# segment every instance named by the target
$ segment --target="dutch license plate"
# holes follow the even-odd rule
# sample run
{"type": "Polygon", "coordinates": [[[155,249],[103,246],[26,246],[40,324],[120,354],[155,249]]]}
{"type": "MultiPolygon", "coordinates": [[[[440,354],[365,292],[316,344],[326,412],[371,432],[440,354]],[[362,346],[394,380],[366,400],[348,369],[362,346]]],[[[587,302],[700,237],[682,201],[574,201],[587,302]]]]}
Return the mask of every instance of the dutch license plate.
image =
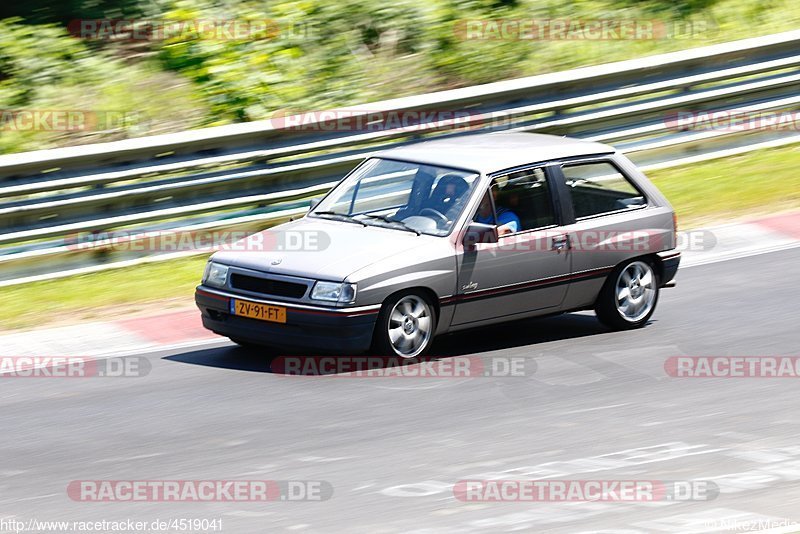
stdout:
{"type": "Polygon", "coordinates": [[[259,320],[281,323],[286,323],[286,308],[282,307],[268,305],[257,303],[236,299],[232,299],[231,302],[232,313],[237,316],[247,317],[259,320]]]}

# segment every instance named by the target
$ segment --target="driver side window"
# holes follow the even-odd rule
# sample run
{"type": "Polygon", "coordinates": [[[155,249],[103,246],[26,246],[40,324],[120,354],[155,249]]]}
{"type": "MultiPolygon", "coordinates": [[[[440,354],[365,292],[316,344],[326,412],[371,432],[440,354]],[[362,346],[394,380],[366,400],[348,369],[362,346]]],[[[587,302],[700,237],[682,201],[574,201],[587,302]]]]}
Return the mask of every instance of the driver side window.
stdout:
{"type": "MultiPolygon", "coordinates": [[[[534,168],[515,172],[496,178],[493,183],[491,191],[494,201],[493,224],[499,225],[501,229],[501,235],[542,228],[556,225],[556,215],[546,174],[543,168],[534,168]]],[[[476,216],[476,222],[485,222],[486,216],[480,219],[476,216]]],[[[481,207],[489,200],[487,195],[481,203],[481,207]]],[[[478,213],[482,213],[480,207],[478,213]]]]}
{"type": "Polygon", "coordinates": [[[520,221],[520,230],[532,230],[556,225],[556,216],[548,180],[544,168],[533,168],[510,174],[504,187],[499,195],[497,204],[515,212],[520,221]]]}
{"type": "Polygon", "coordinates": [[[497,187],[496,184],[492,184],[492,186],[485,192],[473,219],[476,222],[484,224],[497,225],[497,220],[492,201],[492,189],[497,187]]]}

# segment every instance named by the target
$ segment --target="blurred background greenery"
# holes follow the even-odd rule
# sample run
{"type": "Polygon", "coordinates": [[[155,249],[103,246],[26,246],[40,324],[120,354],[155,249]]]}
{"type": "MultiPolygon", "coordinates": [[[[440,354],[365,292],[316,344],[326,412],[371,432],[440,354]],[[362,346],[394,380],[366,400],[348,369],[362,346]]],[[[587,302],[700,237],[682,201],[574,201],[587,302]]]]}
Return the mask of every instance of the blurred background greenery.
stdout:
{"type": "Polygon", "coordinates": [[[366,0],[302,0],[265,2],[245,0],[27,0],[23,3],[0,5],[0,110],[79,110],[108,111],[125,116],[91,131],[18,131],[0,127],[0,152],[11,152],[103,141],[269,118],[277,112],[316,110],[489,82],[699,46],[796,28],[800,19],[800,2],[793,0],[575,0],[571,2],[522,0],[429,0],[425,2],[366,0]],[[458,30],[460,21],[482,19],[579,19],[654,20],[669,24],[702,22],[708,30],[651,40],[466,40],[458,30]],[[220,39],[202,32],[183,31],[176,35],[143,40],[119,39],[84,39],[69,32],[70,22],[83,19],[194,21],[201,20],[273,21],[280,30],[242,39],[220,39]]]}

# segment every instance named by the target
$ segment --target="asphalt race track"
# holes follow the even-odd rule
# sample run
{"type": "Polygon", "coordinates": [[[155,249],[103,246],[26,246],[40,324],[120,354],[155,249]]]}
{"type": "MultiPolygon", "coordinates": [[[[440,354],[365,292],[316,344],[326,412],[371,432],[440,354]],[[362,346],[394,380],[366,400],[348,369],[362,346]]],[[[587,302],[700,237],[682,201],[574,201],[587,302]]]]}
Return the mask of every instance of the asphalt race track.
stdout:
{"type": "Polygon", "coordinates": [[[78,379],[0,378],[0,516],[5,518],[82,521],[165,520],[184,518],[221,519],[223,532],[566,532],[731,532],[731,521],[784,524],[800,520],[799,378],[674,378],[665,373],[665,361],[672,356],[800,356],[800,287],[797,283],[800,248],[683,269],[676,288],[664,290],[652,324],[636,332],[609,333],[588,313],[500,325],[441,338],[433,351],[443,357],[474,355],[486,362],[524,357],[525,376],[351,378],[287,376],[271,372],[267,359],[232,345],[145,355],[153,367],[145,377],[78,379]],[[720,488],[714,500],[639,502],[463,502],[454,498],[453,485],[463,479],[539,479],[711,481],[720,488]],[[330,500],[290,502],[81,502],[70,499],[66,487],[73,480],[188,480],[324,480],[334,488],[330,500]]]}

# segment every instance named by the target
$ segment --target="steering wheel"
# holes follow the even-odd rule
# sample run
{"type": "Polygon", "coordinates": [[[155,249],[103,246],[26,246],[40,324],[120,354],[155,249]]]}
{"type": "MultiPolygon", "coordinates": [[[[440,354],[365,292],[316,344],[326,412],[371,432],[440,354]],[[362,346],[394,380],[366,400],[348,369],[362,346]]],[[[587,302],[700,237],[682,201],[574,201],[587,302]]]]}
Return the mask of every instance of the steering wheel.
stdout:
{"type": "Polygon", "coordinates": [[[418,214],[422,216],[426,214],[426,212],[430,214],[442,224],[447,224],[449,221],[446,216],[437,210],[430,208],[423,208],[418,214]]]}

